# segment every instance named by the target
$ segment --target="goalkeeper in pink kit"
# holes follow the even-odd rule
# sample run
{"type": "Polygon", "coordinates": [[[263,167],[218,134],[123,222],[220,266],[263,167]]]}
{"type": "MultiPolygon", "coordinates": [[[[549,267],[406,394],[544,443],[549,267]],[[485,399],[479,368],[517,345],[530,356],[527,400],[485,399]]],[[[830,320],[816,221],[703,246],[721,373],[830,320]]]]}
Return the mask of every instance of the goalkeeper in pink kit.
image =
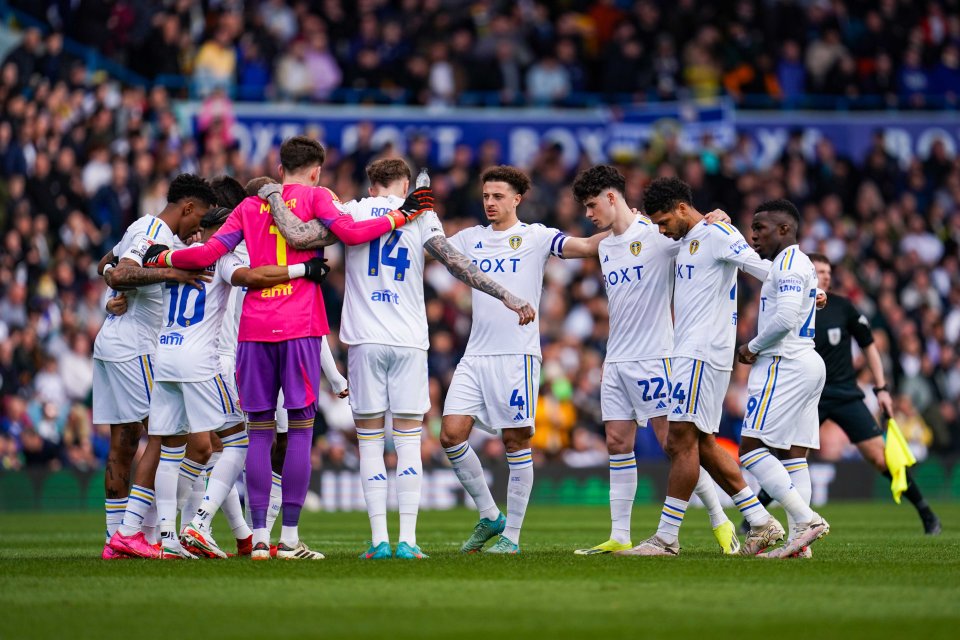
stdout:
{"type": "MultiPolygon", "coordinates": [[[[247,413],[250,442],[246,463],[247,482],[253,526],[253,560],[270,559],[266,519],[272,476],[270,453],[275,431],[275,409],[279,392],[282,387],[289,418],[288,444],[282,474],[282,529],[276,557],[286,559],[323,559],[323,555],[307,548],[299,538],[297,527],[310,476],[310,454],[320,372],[321,337],[330,333],[320,286],[302,278],[272,288],[248,292],[244,299],[239,328],[236,372],[241,408],[247,413]]],[[[430,189],[418,189],[398,209],[378,218],[358,222],[340,210],[335,194],[317,185],[325,155],[321,144],[300,135],[285,141],[280,148],[282,197],[288,208],[304,222],[319,218],[335,236],[348,245],[363,244],[394,230],[434,207],[430,189]]],[[[298,266],[319,255],[317,250],[299,250],[289,247],[270,216],[270,206],[257,197],[247,198],[235,209],[221,229],[203,246],[158,253],[144,265],[204,269],[245,239],[252,268],[263,265],[298,266]]]]}

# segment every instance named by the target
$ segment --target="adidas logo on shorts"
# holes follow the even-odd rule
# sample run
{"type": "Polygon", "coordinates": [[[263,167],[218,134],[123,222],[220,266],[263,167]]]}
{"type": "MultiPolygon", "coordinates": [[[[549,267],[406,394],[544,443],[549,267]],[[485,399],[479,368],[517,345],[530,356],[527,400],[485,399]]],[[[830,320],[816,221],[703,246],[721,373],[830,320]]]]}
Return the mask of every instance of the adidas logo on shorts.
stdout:
{"type": "Polygon", "coordinates": [[[678,406],[671,412],[674,414],[679,415],[683,413],[682,409],[678,406]]]}
{"type": "Polygon", "coordinates": [[[658,409],[662,409],[666,408],[666,404],[661,400],[658,404],[656,408],[658,409]]]}

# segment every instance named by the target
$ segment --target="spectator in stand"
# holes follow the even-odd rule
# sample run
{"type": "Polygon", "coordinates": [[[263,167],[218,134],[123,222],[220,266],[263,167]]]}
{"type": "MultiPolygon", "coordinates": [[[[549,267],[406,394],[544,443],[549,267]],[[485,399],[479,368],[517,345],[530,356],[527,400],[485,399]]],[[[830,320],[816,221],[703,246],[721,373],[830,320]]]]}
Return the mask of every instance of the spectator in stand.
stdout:
{"type": "Polygon", "coordinates": [[[197,89],[201,96],[205,96],[217,89],[231,91],[234,83],[237,65],[236,52],[233,46],[233,38],[227,26],[219,26],[215,31],[213,37],[206,41],[200,48],[194,61],[194,79],[197,84],[197,89]]]}

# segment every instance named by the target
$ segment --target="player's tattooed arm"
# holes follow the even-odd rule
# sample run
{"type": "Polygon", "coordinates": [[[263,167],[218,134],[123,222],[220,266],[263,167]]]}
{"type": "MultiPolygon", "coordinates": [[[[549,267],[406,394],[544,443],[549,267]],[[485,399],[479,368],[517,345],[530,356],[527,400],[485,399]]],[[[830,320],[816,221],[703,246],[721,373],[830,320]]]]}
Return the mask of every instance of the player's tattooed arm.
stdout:
{"type": "Polygon", "coordinates": [[[198,289],[203,287],[202,283],[211,281],[211,277],[203,272],[186,271],[174,268],[161,268],[151,269],[145,268],[132,259],[122,258],[116,267],[107,271],[104,276],[107,285],[113,289],[121,291],[168,281],[190,284],[198,289]]]}
{"type": "Polygon", "coordinates": [[[337,242],[338,238],[319,220],[304,221],[297,217],[284,203],[281,193],[277,189],[280,185],[271,182],[261,188],[258,195],[269,203],[271,214],[279,230],[291,247],[301,250],[326,247],[337,242]]]}
{"type": "Polygon", "coordinates": [[[478,267],[468,258],[453,247],[444,236],[435,236],[425,243],[425,249],[436,259],[445,266],[452,275],[469,286],[501,300],[505,306],[518,314],[520,326],[527,324],[535,319],[536,313],[532,306],[527,302],[516,296],[480,271],[478,267]]]}

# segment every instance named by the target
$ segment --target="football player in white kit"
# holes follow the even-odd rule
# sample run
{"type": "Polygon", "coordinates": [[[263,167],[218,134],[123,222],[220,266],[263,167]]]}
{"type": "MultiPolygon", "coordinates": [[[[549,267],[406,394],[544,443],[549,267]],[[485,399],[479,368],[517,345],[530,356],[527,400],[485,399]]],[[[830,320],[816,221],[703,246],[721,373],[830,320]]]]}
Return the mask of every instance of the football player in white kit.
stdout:
{"type": "Polygon", "coordinates": [[[786,508],[790,529],[787,543],[763,556],[787,558],[806,550],[806,546],[829,533],[829,524],[809,507],[812,490],[806,459],[809,449],[819,449],[819,422],[818,405],[826,374],[824,362],[815,349],[814,337],[818,279],[814,265],[798,246],[799,211],[788,200],[771,200],[757,207],[752,226],[752,242],[759,255],[773,262],[761,290],[757,336],[737,350],[740,362],[752,366],[748,382],[749,398],[741,436],[740,463],[755,476],[765,491],[786,508]],[[768,448],[787,453],[782,463],[768,448]]]}
{"type": "MultiPolygon", "coordinates": [[[[671,305],[675,262],[680,244],[662,235],[649,219],[631,209],[624,199],[625,179],[613,166],[599,165],[581,172],[573,183],[574,197],[586,208],[586,216],[600,229],[610,229],[611,233],[600,241],[599,255],[608,302],[610,327],[601,386],[601,407],[609,456],[611,529],[610,539],[592,548],[576,550],[577,555],[605,554],[632,548],[630,522],[637,486],[637,468],[634,450],[637,425],[645,427],[649,421],[661,446],[665,445],[668,428],[669,376],[674,339],[671,305]]],[[[733,554],[740,550],[735,528],[724,513],[712,478],[701,466],[695,491],[707,508],[715,537],[724,553],[733,554]]],[[[730,220],[723,212],[712,212],[707,219],[730,220]]]]}
{"type": "MultiPolygon", "coordinates": [[[[530,448],[539,384],[541,353],[538,321],[515,327],[510,313],[487,296],[473,292],[473,323],[465,355],[458,364],[446,397],[440,440],[461,484],[477,505],[481,517],[469,539],[460,547],[463,553],[479,552],[487,541],[499,534],[499,540],[486,552],[504,554],[519,554],[519,535],[533,483],[532,453],[530,448]],[[506,518],[499,510],[486,483],[479,458],[467,440],[475,423],[486,431],[499,432],[505,444],[509,473],[506,518]]],[[[481,176],[483,204],[490,226],[477,226],[463,230],[449,239],[452,246],[466,255],[485,274],[538,307],[542,291],[545,264],[550,255],[566,258],[595,257],[602,233],[589,238],[568,238],[563,232],[537,224],[521,223],[516,210],[531,183],[527,175],[514,167],[498,166],[487,169],[481,176]]]]}
{"type": "Polygon", "coordinates": [[[665,449],[671,460],[667,494],[656,534],[632,549],[618,554],[674,556],[679,553],[679,530],[691,495],[699,479],[701,464],[729,495],[750,523],[751,529],[740,551],[753,556],[783,537],[784,529],[765,509],[745,482],[738,466],[716,442],[723,401],[732,371],[737,317],[736,296],[736,273],[740,268],[759,279],[766,278],[770,263],[762,260],[733,226],[722,222],[709,224],[692,205],[692,195],[689,185],[676,178],[657,178],[644,191],[644,205],[648,216],[668,238],[681,241],[675,267],[674,297],[675,333],[669,391],[669,430],[665,449]]]}
{"type": "MultiPolygon", "coordinates": [[[[127,513],[131,465],[148,415],[154,378],[154,356],[162,319],[163,281],[199,286],[206,277],[198,272],[187,272],[176,269],[149,270],[142,267],[142,259],[148,247],[154,243],[171,244],[178,233],[184,240],[196,231],[203,215],[215,202],[215,197],[208,184],[198,176],[183,173],[172,181],[167,195],[168,203],[157,216],[145,215],[130,226],[119,243],[101,260],[99,268],[107,284],[115,291],[125,290],[126,314],[108,315],[96,338],[94,350],[93,401],[93,419],[96,424],[110,424],[111,438],[105,473],[106,542],[116,533],[127,513]]],[[[130,523],[138,529],[153,502],[153,492],[136,486],[134,505],[129,515],[130,523]]],[[[105,543],[102,558],[111,559],[120,556],[105,543]]]]}
{"type": "MultiPolygon", "coordinates": [[[[421,436],[423,415],[429,410],[427,351],[429,346],[423,289],[424,249],[446,266],[450,273],[472,287],[502,302],[506,309],[519,315],[521,325],[532,321],[536,313],[529,304],[508,292],[448,242],[436,214],[432,210],[401,230],[367,244],[347,247],[345,262],[346,285],[340,339],[349,346],[348,368],[352,389],[350,400],[356,424],[360,451],[361,481],[372,529],[371,547],[359,556],[363,559],[383,559],[395,556],[389,542],[386,517],[387,483],[384,453],[385,412],[391,412],[397,458],[396,481],[400,520],[399,541],[395,557],[403,559],[427,558],[416,542],[416,526],[422,482],[421,436]]],[[[346,203],[342,207],[358,221],[377,217],[401,205],[410,187],[411,171],[403,159],[389,158],[374,161],[366,169],[370,183],[370,197],[346,203]]],[[[318,221],[303,223],[284,207],[270,208],[278,227],[291,245],[300,248],[314,247],[322,226],[318,221]]]]}

